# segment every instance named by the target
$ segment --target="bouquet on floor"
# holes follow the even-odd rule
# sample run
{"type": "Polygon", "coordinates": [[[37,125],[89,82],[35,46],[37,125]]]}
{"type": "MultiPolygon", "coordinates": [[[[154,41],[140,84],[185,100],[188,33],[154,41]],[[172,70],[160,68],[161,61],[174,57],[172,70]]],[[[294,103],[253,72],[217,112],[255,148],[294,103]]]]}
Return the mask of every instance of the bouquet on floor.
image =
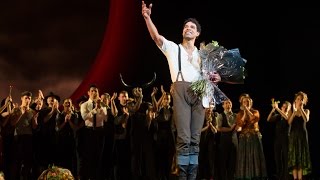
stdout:
{"type": "Polygon", "coordinates": [[[213,81],[213,74],[218,73],[221,78],[221,82],[232,84],[243,84],[245,77],[245,65],[247,61],[241,57],[239,49],[232,49],[228,50],[222,46],[219,45],[217,41],[213,41],[206,45],[202,44],[200,48],[199,53],[201,60],[201,75],[200,79],[192,83],[190,88],[197,96],[202,97],[206,96],[210,98],[213,102],[219,104],[224,101],[227,97],[217,86],[213,81]]]}
{"type": "Polygon", "coordinates": [[[49,165],[48,169],[44,170],[42,173],[38,178],[38,180],[73,180],[75,179],[72,174],[70,170],[60,167],[52,165],[52,166],[49,165]]]}

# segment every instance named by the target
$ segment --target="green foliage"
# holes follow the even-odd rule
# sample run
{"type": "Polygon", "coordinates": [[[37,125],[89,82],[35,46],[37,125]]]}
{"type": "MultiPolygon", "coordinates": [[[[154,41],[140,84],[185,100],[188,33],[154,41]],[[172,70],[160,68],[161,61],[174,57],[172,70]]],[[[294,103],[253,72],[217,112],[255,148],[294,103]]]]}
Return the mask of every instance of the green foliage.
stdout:
{"type": "Polygon", "coordinates": [[[42,172],[42,173],[38,179],[39,180],[74,180],[74,178],[71,173],[70,170],[62,168],[57,166],[51,165],[49,165],[48,169],[42,172]]]}

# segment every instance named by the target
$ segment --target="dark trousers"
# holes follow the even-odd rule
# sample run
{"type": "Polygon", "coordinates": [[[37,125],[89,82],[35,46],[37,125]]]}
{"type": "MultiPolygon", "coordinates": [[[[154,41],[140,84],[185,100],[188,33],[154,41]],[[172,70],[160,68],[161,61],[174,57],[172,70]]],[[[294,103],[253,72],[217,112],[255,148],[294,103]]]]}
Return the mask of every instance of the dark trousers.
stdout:
{"type": "Polygon", "coordinates": [[[13,142],[14,136],[12,135],[4,135],[3,137],[2,135],[3,141],[3,166],[3,170],[6,179],[11,179],[10,172],[10,168],[13,161],[12,162],[13,154],[12,156],[13,150],[13,142]]]}
{"type": "Polygon", "coordinates": [[[196,180],[197,177],[198,165],[192,164],[188,165],[179,165],[179,178],[177,179],[182,180],[196,180]]]}
{"type": "Polygon", "coordinates": [[[177,164],[183,166],[187,166],[188,168],[181,169],[181,171],[187,170],[188,179],[192,179],[194,174],[189,174],[198,172],[193,170],[193,166],[198,165],[199,146],[200,140],[201,130],[203,126],[205,114],[205,110],[202,104],[202,100],[191,91],[190,90],[190,82],[178,81],[173,83],[172,87],[173,105],[174,106],[173,117],[175,121],[177,132],[177,141],[176,145],[177,153],[177,164]]]}
{"type": "MultiPolygon", "coordinates": [[[[113,152],[114,142],[114,138],[113,134],[109,134],[111,133],[109,132],[105,132],[105,140],[103,156],[103,173],[104,179],[109,180],[115,179],[114,178],[113,172],[114,162],[114,156],[113,152]]],[[[104,130],[106,131],[106,129],[104,130]]]]}
{"type": "Polygon", "coordinates": [[[114,179],[117,180],[130,180],[131,176],[131,159],[130,145],[128,140],[126,139],[117,139],[115,140],[114,149],[115,162],[114,171],[114,179]]]}
{"type": "Polygon", "coordinates": [[[90,179],[91,180],[97,180],[102,179],[102,164],[104,144],[104,133],[103,128],[98,128],[94,129],[90,128],[85,128],[84,131],[83,141],[84,141],[83,151],[79,158],[80,158],[80,164],[79,171],[80,179],[86,180],[90,179]]]}
{"type": "Polygon", "coordinates": [[[24,180],[29,180],[33,179],[32,176],[32,165],[33,161],[32,146],[32,136],[31,134],[29,135],[18,135],[14,137],[13,145],[12,164],[10,170],[10,176],[12,180],[18,180],[22,179],[20,177],[24,180]]]}
{"type": "Polygon", "coordinates": [[[71,171],[73,175],[76,175],[76,157],[75,142],[73,134],[66,135],[60,134],[58,135],[57,148],[57,163],[56,165],[67,169],[71,171]]]}
{"type": "MultiPolygon", "coordinates": [[[[202,105],[202,101],[190,91],[190,83],[186,82],[179,82],[181,81],[173,83],[173,99],[174,109],[173,114],[177,130],[177,141],[176,146],[178,155],[188,156],[191,154],[197,155],[199,152],[199,144],[200,140],[201,130],[203,126],[204,118],[204,108],[202,105]]],[[[190,163],[188,161],[186,165],[190,163]]]]}
{"type": "Polygon", "coordinates": [[[287,133],[282,133],[284,134],[277,135],[275,139],[274,146],[274,152],[276,168],[276,172],[279,179],[284,180],[285,180],[289,179],[288,164],[288,138],[287,133]]]}
{"type": "Polygon", "coordinates": [[[229,132],[225,133],[221,133],[220,137],[219,152],[219,161],[220,179],[223,180],[233,180],[235,177],[235,172],[237,156],[237,149],[238,145],[237,134],[236,134],[232,132],[229,132]]]}

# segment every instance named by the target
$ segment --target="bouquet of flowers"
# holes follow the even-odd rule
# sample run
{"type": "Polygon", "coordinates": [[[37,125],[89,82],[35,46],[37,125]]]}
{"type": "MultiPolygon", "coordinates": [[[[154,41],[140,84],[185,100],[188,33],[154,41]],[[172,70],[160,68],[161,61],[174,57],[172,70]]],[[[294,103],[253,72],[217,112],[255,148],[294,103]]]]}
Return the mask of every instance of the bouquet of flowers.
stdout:
{"type": "Polygon", "coordinates": [[[218,73],[221,78],[221,82],[232,84],[243,84],[245,77],[245,68],[246,60],[242,58],[240,54],[239,49],[234,49],[228,50],[222,46],[219,45],[217,41],[213,41],[205,45],[203,44],[200,48],[199,52],[202,64],[201,65],[201,71],[202,75],[199,80],[196,81],[191,84],[191,89],[194,93],[200,97],[207,96],[212,98],[215,103],[220,104],[224,100],[228,98],[217,86],[213,81],[213,74],[218,73]]]}
{"type": "Polygon", "coordinates": [[[71,170],[65,169],[57,166],[51,165],[53,166],[49,166],[49,168],[47,170],[43,171],[41,175],[39,176],[38,180],[73,180],[75,179],[70,171],[71,170]]]}

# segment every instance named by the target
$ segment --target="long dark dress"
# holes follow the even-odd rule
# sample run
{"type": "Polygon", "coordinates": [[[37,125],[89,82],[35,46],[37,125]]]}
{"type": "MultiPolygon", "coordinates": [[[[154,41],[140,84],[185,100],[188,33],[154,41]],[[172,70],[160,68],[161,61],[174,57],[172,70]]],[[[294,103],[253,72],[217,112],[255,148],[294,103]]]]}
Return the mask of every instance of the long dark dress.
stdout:
{"type": "MultiPolygon", "coordinates": [[[[237,154],[238,144],[238,140],[236,132],[232,131],[228,132],[220,132],[219,149],[218,155],[219,163],[219,170],[220,174],[219,175],[221,180],[233,180],[234,178],[236,166],[237,154]]],[[[229,117],[228,119],[226,113],[227,112],[222,112],[220,117],[222,117],[221,120],[221,127],[225,127],[230,128],[235,122],[235,120],[236,114],[233,113],[228,115],[229,117]]]]}
{"type": "MultiPolygon", "coordinates": [[[[217,160],[216,157],[218,148],[217,141],[217,133],[212,132],[212,131],[209,126],[209,128],[208,129],[202,132],[201,133],[200,147],[199,158],[199,163],[198,174],[197,179],[210,179],[214,178],[214,179],[218,176],[217,173],[217,166],[214,164],[217,164],[217,160]]],[[[215,120],[212,121],[213,126],[217,126],[215,120]]],[[[207,119],[204,123],[203,127],[207,126],[207,119]]],[[[215,118],[216,114],[212,114],[212,119],[216,119],[215,118]]]]}
{"type": "MultiPolygon", "coordinates": [[[[75,142],[75,138],[74,131],[68,121],[62,128],[57,131],[57,163],[56,165],[68,169],[73,173],[71,174],[76,175],[76,155],[75,142]]],[[[66,114],[66,112],[61,112],[58,116],[57,122],[58,126],[59,126],[64,123],[66,114]]],[[[75,125],[78,120],[78,115],[76,114],[72,114],[71,117],[70,121],[72,121],[75,125]]]]}
{"type": "Polygon", "coordinates": [[[288,128],[289,130],[288,122],[278,113],[274,113],[272,117],[271,121],[275,123],[275,127],[274,148],[274,157],[276,168],[276,174],[278,178],[282,180],[286,180],[289,178],[288,175],[288,128]]]}
{"type": "Polygon", "coordinates": [[[148,104],[143,102],[138,112],[135,112],[131,117],[130,139],[131,155],[131,165],[132,179],[136,180],[140,180],[144,179],[151,180],[156,179],[157,175],[156,176],[155,159],[155,145],[154,138],[155,128],[153,120],[150,123],[148,126],[148,118],[145,113],[146,111],[146,107],[148,104]]]}
{"type": "Polygon", "coordinates": [[[289,173],[294,168],[302,168],[303,175],[307,175],[307,174],[311,173],[311,164],[309,147],[308,140],[308,135],[306,127],[306,123],[303,119],[302,116],[295,116],[292,121],[289,136],[289,142],[288,163],[289,173]]]}
{"type": "Polygon", "coordinates": [[[173,121],[172,117],[173,111],[171,107],[169,108],[162,108],[159,113],[159,116],[157,117],[155,122],[157,127],[156,132],[156,168],[158,172],[158,178],[161,180],[168,180],[170,176],[172,163],[173,163],[173,159],[175,151],[175,137],[173,131],[173,121]]]}
{"type": "Polygon", "coordinates": [[[200,147],[199,158],[199,166],[198,171],[199,169],[198,178],[201,179],[212,179],[212,178],[217,176],[216,173],[215,166],[217,149],[216,138],[216,134],[214,133],[209,129],[208,130],[201,133],[200,147]]]}
{"type": "MultiPolygon", "coordinates": [[[[240,122],[242,130],[239,134],[239,143],[237,157],[237,162],[236,179],[266,179],[267,177],[266,164],[262,144],[262,136],[260,132],[255,130],[255,123],[260,119],[256,118],[256,121],[250,121],[247,116],[244,121],[245,122],[240,122]]],[[[243,110],[240,110],[237,114],[237,123],[239,123],[239,119],[243,116],[243,110]]],[[[259,112],[256,110],[250,110],[253,114],[257,114],[259,112]]]]}

